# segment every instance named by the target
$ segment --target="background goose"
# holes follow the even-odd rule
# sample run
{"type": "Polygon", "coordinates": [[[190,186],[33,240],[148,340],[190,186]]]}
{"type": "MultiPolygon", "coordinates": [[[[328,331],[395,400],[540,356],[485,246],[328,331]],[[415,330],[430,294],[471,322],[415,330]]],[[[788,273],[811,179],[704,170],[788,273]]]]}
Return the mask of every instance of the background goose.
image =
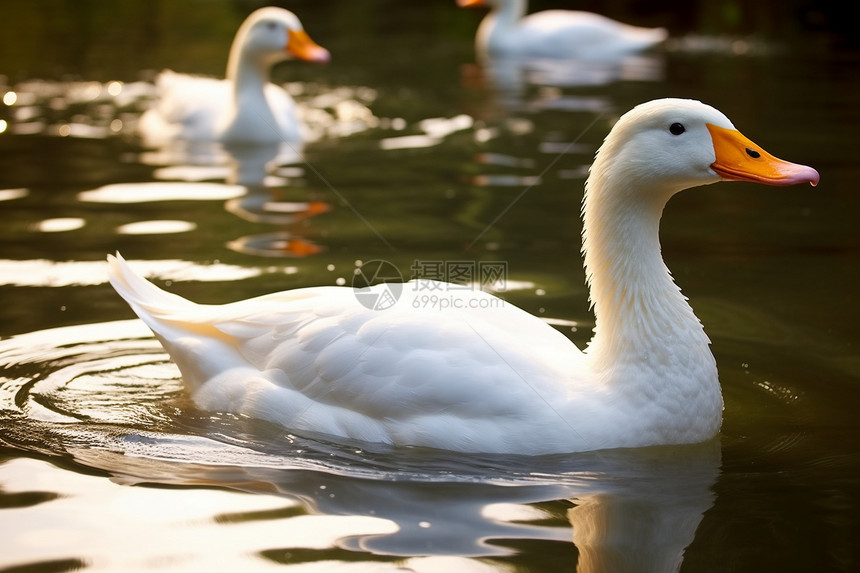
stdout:
{"type": "Polygon", "coordinates": [[[143,115],[138,128],[145,142],[152,145],[159,145],[176,139],[194,141],[221,141],[235,143],[268,143],[302,140],[301,126],[293,100],[284,89],[269,82],[270,70],[273,65],[292,56],[311,62],[328,62],[330,53],[311,40],[297,17],[292,12],[279,8],[268,7],[255,10],[241,25],[231,45],[225,79],[206,78],[167,71],[162,72],[156,80],[159,101],[143,115]]]}
{"type": "Polygon", "coordinates": [[[234,412],[279,423],[292,430],[319,432],[342,438],[463,451],[532,454],[698,442],[713,437],[720,428],[723,403],[715,362],[702,326],[673,281],[661,257],[658,230],[664,204],[679,190],[724,180],[748,180],[771,185],[818,184],[816,170],[777,159],[740,134],[722,113],[695,100],[663,99],[640,105],[620,118],[607,137],[590,171],[583,206],[583,252],[596,321],[595,336],[584,353],[547,323],[485,292],[451,289],[424,280],[404,284],[397,303],[385,310],[370,310],[356,294],[392,294],[392,285],[380,284],[363,293],[341,286],[296,289],[220,306],[195,304],[160,289],[136,274],[120,256],[109,257],[111,284],[155,333],[178,366],[199,408],[234,412]],[[427,304],[424,296],[441,288],[449,299],[445,309],[427,304]]]}
{"type": "Polygon", "coordinates": [[[482,21],[477,32],[476,44],[479,54],[505,56],[563,58],[614,58],[649,48],[665,40],[668,34],[664,28],[647,28],[631,26],[597,14],[583,11],[553,10],[542,11],[526,16],[527,0],[457,0],[460,7],[488,6],[491,11],[482,21]]]}

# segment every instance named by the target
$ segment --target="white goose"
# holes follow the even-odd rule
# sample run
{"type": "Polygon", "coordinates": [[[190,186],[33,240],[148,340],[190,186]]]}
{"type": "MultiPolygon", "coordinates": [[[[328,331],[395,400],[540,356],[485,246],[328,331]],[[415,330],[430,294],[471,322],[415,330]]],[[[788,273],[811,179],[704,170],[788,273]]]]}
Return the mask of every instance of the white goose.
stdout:
{"type": "MultiPolygon", "coordinates": [[[[663,99],[637,106],[618,121],[599,150],[590,172],[583,204],[585,265],[596,319],[595,336],[584,353],[547,323],[485,292],[454,289],[419,281],[407,282],[397,303],[386,310],[369,310],[351,287],[303,288],[219,306],[198,305],[162,290],[134,273],[121,257],[110,257],[110,283],[155,333],[176,362],[199,408],[233,412],[275,422],[295,431],[319,432],[343,438],[472,452],[538,454],[704,441],[718,433],[723,403],[716,367],[705,332],[662,262],[658,234],[660,216],[667,199],[682,189],[724,180],[748,180],[776,186],[819,181],[815,169],[778,160],[741,135],[722,113],[695,100],[663,99]],[[428,294],[442,292],[446,300],[445,308],[430,304],[428,294]]],[[[371,291],[381,295],[388,287],[382,283],[371,291]]]]}
{"type": "Polygon", "coordinates": [[[225,80],[176,73],[168,70],[161,73],[157,79],[158,102],[141,117],[138,129],[144,141],[151,145],[162,145],[174,140],[201,141],[218,141],[236,143],[279,143],[283,141],[297,142],[302,140],[301,126],[293,100],[285,90],[269,82],[270,69],[276,63],[292,56],[311,62],[328,62],[330,53],[311,40],[294,14],[281,8],[267,7],[255,11],[247,17],[238,30],[231,46],[225,80]]]}
{"type": "Polygon", "coordinates": [[[488,6],[491,10],[480,24],[476,39],[478,53],[486,55],[547,58],[615,58],[646,49],[659,43],[666,39],[668,33],[662,28],[648,28],[631,26],[594,13],[580,11],[558,10],[548,10],[526,15],[528,0],[457,0],[460,7],[488,6]]]}

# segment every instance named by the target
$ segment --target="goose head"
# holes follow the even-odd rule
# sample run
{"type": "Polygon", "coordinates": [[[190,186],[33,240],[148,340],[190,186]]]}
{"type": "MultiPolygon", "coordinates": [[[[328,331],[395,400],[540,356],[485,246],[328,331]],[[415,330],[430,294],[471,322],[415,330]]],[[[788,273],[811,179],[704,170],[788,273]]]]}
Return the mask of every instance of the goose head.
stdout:
{"type": "Polygon", "coordinates": [[[298,18],[288,10],[272,7],[265,7],[257,10],[250,15],[239,28],[231,48],[229,67],[238,66],[240,61],[251,62],[262,68],[267,68],[280,61],[293,57],[308,61],[319,63],[329,62],[330,57],[329,52],[311,40],[298,18]]]}
{"type": "Polygon", "coordinates": [[[515,20],[525,16],[528,8],[528,0],[457,0],[457,3],[460,8],[482,8],[489,9],[491,13],[504,13],[515,20]]]}
{"type": "Polygon", "coordinates": [[[481,6],[497,7],[499,3],[495,0],[457,0],[458,6],[462,8],[473,7],[483,7],[481,6]]]}
{"type": "Polygon", "coordinates": [[[688,357],[674,356],[678,364],[695,364],[708,354],[708,341],[698,320],[674,283],[661,255],[659,227],[663,209],[672,195],[684,189],[729,180],[747,181],[780,186],[804,183],[817,184],[820,176],[813,168],[795,164],[776,158],[742,135],[722,112],[698,101],[679,99],[661,99],[639,105],[622,116],[610,131],[592,164],[583,201],[582,252],[596,320],[595,336],[589,347],[589,354],[596,368],[607,370],[618,362],[619,352],[635,357],[669,348],[691,353],[688,357]],[[679,337],[667,344],[666,338],[679,337]]]}
{"type": "Polygon", "coordinates": [[[784,186],[807,182],[815,186],[820,179],[816,169],[778,159],[741,134],[726,116],[712,107],[697,101],[670,98],[651,101],[637,106],[620,118],[599,150],[589,178],[591,184],[595,178],[605,179],[615,189],[626,189],[630,193],[646,194],[664,201],[680,190],[725,180],[748,181],[777,186],[784,186]]]}

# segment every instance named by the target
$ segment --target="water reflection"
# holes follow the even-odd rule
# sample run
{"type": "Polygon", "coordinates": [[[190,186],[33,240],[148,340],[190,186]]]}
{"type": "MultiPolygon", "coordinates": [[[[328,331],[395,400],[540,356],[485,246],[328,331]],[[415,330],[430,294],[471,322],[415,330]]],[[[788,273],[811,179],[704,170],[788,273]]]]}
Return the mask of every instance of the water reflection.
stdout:
{"type": "MultiPolygon", "coordinates": [[[[257,504],[269,507],[277,504],[267,495],[300,500],[302,508],[259,515],[255,520],[279,524],[279,528],[265,528],[268,547],[258,548],[274,561],[295,564],[304,560],[290,551],[304,546],[291,521],[305,515],[340,516],[337,536],[330,537],[315,528],[311,536],[317,549],[305,555],[307,560],[352,560],[355,552],[372,561],[376,556],[450,555],[487,558],[513,554],[510,544],[542,541],[573,542],[579,554],[577,570],[581,572],[629,571],[661,573],[679,570],[685,549],[692,541],[703,515],[714,501],[709,489],[716,477],[719,457],[711,446],[680,452],[620,452],[605,454],[601,460],[581,460],[582,472],[571,470],[559,475],[559,483],[539,482],[482,483],[456,480],[456,476],[430,481],[389,481],[307,470],[197,462],[193,451],[181,452],[181,448],[195,448],[194,439],[175,443],[169,454],[183,456],[178,461],[156,456],[158,435],[140,440],[152,448],[131,446],[129,454],[92,447],[73,447],[70,452],[76,462],[88,468],[109,472],[115,481],[125,484],[153,483],[176,486],[228,488],[263,495],[257,504]],[[345,551],[340,557],[327,551],[333,546],[345,551]]],[[[153,515],[175,518],[175,510],[157,505],[153,515]]],[[[220,504],[210,508],[210,517],[218,517],[220,504]]],[[[233,511],[237,524],[243,521],[238,509],[233,511]]],[[[219,517],[223,526],[229,523],[224,517],[219,517]]]]}
{"type": "Polygon", "coordinates": [[[218,142],[177,140],[169,142],[140,153],[139,159],[142,163],[156,167],[154,174],[156,178],[163,180],[177,179],[190,182],[210,180],[223,180],[229,185],[260,185],[270,171],[280,166],[300,163],[303,159],[303,144],[284,142],[248,145],[236,144],[226,144],[218,142]]]}
{"type": "Polygon", "coordinates": [[[262,190],[251,188],[244,197],[229,200],[225,205],[226,210],[248,221],[260,223],[283,224],[290,224],[304,219],[308,217],[324,213],[332,208],[329,203],[321,201],[288,201],[283,199],[281,190],[263,187],[262,190]]]}
{"type": "MultiPolygon", "coordinates": [[[[544,59],[514,56],[487,56],[479,60],[479,76],[471,78],[472,85],[476,83],[495,95],[498,104],[504,109],[517,110],[525,108],[552,109],[552,105],[539,95],[532,100],[528,99],[531,86],[550,86],[564,88],[579,88],[603,86],[620,81],[639,81],[658,82],[663,80],[665,63],[663,54],[639,54],[599,59],[544,59]]],[[[570,101],[577,102],[576,108],[598,111],[605,109],[606,101],[603,97],[570,95],[570,101]]]]}
{"type": "MultiPolygon", "coordinates": [[[[295,164],[303,160],[301,145],[285,143],[266,145],[230,145],[208,142],[189,142],[179,141],[145,153],[141,157],[150,164],[163,165],[154,172],[161,181],[110,184],[78,193],[78,200],[82,202],[125,204],[165,201],[225,201],[225,210],[247,221],[276,226],[278,230],[237,238],[227,243],[228,248],[242,253],[273,257],[299,257],[315,254],[325,249],[304,236],[309,232],[307,219],[330,211],[331,204],[318,200],[291,200],[296,193],[296,182],[304,171],[295,164]],[[276,173],[292,175],[292,180],[276,173]]],[[[178,220],[148,220],[125,224],[116,229],[118,234],[165,234],[192,231],[196,226],[196,221],[178,220]]],[[[9,199],[20,196],[10,191],[9,199]]]]}
{"type": "Polygon", "coordinates": [[[692,542],[704,514],[713,504],[715,496],[711,491],[719,474],[720,454],[718,443],[711,443],[684,449],[682,453],[658,449],[619,455],[608,474],[614,478],[609,486],[578,499],[575,507],[567,511],[573,530],[573,541],[579,551],[578,572],[667,572],[680,570],[685,550],[692,542]]]}
{"type": "Polygon", "coordinates": [[[225,159],[229,169],[226,181],[230,184],[235,184],[253,187],[261,187],[267,185],[266,177],[278,167],[298,164],[304,161],[304,150],[302,144],[283,142],[278,142],[273,144],[263,145],[249,145],[224,144],[223,149],[225,159]]]}
{"type": "MultiPolygon", "coordinates": [[[[227,181],[241,183],[247,191],[244,195],[227,201],[225,205],[226,210],[248,221],[276,226],[278,230],[238,238],[227,243],[229,249],[242,253],[270,257],[303,257],[321,252],[325,249],[304,236],[308,233],[307,219],[327,212],[332,208],[328,202],[312,200],[290,200],[295,194],[295,188],[284,177],[272,175],[278,169],[304,161],[301,148],[293,144],[283,143],[272,146],[225,146],[225,152],[229,154],[230,171],[227,181]]],[[[294,168],[301,174],[301,168],[294,168]]]]}
{"type": "Polygon", "coordinates": [[[303,257],[317,254],[324,251],[325,247],[317,244],[310,240],[302,238],[298,233],[287,231],[266,233],[241,237],[227,243],[227,248],[241,253],[267,257],[303,257]]]}

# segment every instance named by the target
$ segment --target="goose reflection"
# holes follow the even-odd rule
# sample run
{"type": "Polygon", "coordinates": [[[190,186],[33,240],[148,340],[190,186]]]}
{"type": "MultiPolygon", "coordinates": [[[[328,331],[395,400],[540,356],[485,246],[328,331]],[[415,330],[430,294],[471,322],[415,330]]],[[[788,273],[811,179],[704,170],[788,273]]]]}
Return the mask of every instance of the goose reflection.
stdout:
{"type": "MultiPolygon", "coordinates": [[[[679,570],[705,512],[714,504],[713,487],[719,474],[720,450],[718,442],[689,446],[596,452],[578,456],[573,460],[542,460],[535,465],[530,459],[485,459],[484,464],[512,464],[515,470],[487,469],[485,475],[451,472],[427,462],[419,473],[414,468],[387,472],[365,466],[357,458],[346,472],[264,467],[196,464],[163,462],[138,451],[132,460],[118,453],[88,449],[75,452],[76,461],[111,473],[118,482],[132,484],[147,482],[184,486],[212,486],[299,499],[309,513],[371,518],[388,522],[388,527],[377,526],[371,534],[356,533],[337,542],[341,550],[372,556],[418,556],[441,555],[489,558],[515,554],[514,548],[541,541],[574,542],[570,566],[581,573],[614,572],[671,572],[679,570]]],[[[168,456],[175,459],[184,455],[175,450],[168,456]]],[[[196,457],[206,448],[193,447],[196,457]]]]}
{"type": "Polygon", "coordinates": [[[226,247],[241,253],[271,257],[302,257],[318,253],[325,249],[306,237],[310,230],[307,224],[308,219],[331,210],[330,203],[318,200],[292,200],[297,182],[305,173],[299,165],[303,160],[303,147],[301,143],[233,144],[214,142],[192,142],[178,141],[144,153],[141,158],[148,164],[160,166],[154,172],[157,179],[195,181],[221,179],[228,185],[241,188],[244,192],[225,201],[225,210],[248,222],[276,226],[276,230],[244,236],[228,242],[226,247]]]}
{"type": "Polygon", "coordinates": [[[680,570],[686,548],[691,544],[705,512],[712,507],[715,497],[712,489],[718,477],[721,454],[719,444],[712,442],[679,449],[652,448],[645,451],[622,454],[608,464],[606,477],[594,491],[574,498],[575,505],[567,512],[573,531],[573,541],[579,553],[577,570],[582,573],[671,572],[680,570]]]}
{"type": "Polygon", "coordinates": [[[663,53],[641,53],[612,57],[590,58],[537,58],[524,56],[481,54],[475,66],[465,66],[461,75],[464,84],[484,92],[499,106],[506,111],[552,109],[601,111],[610,107],[608,99],[587,95],[568,94],[563,98],[546,96],[547,90],[539,89],[549,87],[567,89],[599,87],[622,81],[657,82],[664,80],[665,64],[663,53]]]}
{"type": "Polygon", "coordinates": [[[229,171],[226,182],[240,184],[248,190],[243,196],[228,200],[224,205],[227,211],[249,222],[279,226],[277,231],[244,236],[226,243],[229,249],[242,253],[271,257],[302,257],[319,253],[325,249],[305,237],[310,231],[307,225],[307,219],[331,210],[328,202],[312,200],[296,201],[287,198],[291,195],[290,180],[277,172],[289,167],[291,175],[301,176],[303,170],[295,165],[303,159],[302,150],[297,144],[282,143],[263,146],[225,145],[224,149],[229,155],[229,171]]]}

